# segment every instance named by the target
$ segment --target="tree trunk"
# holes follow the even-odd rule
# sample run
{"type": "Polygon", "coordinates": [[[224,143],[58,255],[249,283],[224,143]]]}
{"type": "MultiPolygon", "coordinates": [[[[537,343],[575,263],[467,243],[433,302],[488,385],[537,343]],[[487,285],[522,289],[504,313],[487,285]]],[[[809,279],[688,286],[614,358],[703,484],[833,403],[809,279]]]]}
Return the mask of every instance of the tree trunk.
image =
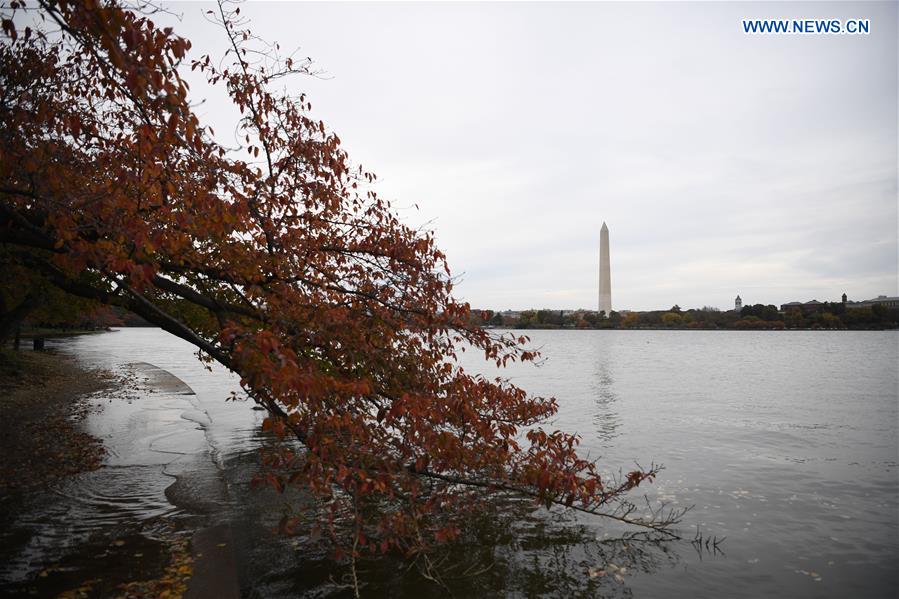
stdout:
{"type": "Polygon", "coordinates": [[[40,302],[39,297],[35,294],[31,293],[17,306],[11,310],[0,313],[0,342],[4,341],[12,334],[17,331],[22,321],[25,317],[39,306],[40,302]]]}

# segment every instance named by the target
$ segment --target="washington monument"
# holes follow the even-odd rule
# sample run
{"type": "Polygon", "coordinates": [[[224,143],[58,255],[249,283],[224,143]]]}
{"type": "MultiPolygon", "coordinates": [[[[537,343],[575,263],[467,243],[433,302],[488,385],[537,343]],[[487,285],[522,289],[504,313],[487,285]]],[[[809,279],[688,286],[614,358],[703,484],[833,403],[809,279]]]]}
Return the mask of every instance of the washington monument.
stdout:
{"type": "Polygon", "coordinates": [[[602,312],[608,317],[612,310],[610,268],[609,241],[609,229],[604,221],[600,233],[600,254],[599,277],[598,310],[602,312]]]}

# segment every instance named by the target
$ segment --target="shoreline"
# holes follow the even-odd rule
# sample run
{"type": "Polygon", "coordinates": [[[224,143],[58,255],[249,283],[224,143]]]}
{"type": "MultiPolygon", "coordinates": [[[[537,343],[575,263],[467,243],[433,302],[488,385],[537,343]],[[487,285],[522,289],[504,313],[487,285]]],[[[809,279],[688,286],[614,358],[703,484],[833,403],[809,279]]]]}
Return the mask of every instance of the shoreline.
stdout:
{"type": "Polygon", "coordinates": [[[4,459],[0,465],[0,498],[48,484],[59,478],[96,470],[101,467],[106,451],[99,439],[81,430],[78,424],[93,408],[89,399],[96,394],[112,389],[117,384],[110,373],[83,369],[73,358],[50,352],[14,351],[3,349],[0,353],[0,434],[4,459]]]}
{"type": "MultiPolygon", "coordinates": [[[[56,494],[74,484],[81,490],[78,481],[102,476],[112,454],[102,440],[82,430],[82,420],[105,409],[103,400],[128,401],[129,381],[106,371],[86,368],[70,355],[54,352],[13,351],[4,349],[0,351],[0,432],[5,459],[0,464],[1,558],[20,560],[20,553],[33,539],[42,536],[45,525],[28,524],[56,494]]],[[[0,576],[0,595],[77,596],[209,596],[208,590],[222,597],[239,597],[237,581],[222,569],[229,564],[234,571],[229,542],[224,550],[220,534],[211,536],[203,525],[195,531],[167,518],[155,518],[149,521],[129,523],[117,530],[98,530],[95,538],[79,540],[56,558],[27,560],[0,576]],[[106,556],[99,563],[94,556],[106,556]]]]}

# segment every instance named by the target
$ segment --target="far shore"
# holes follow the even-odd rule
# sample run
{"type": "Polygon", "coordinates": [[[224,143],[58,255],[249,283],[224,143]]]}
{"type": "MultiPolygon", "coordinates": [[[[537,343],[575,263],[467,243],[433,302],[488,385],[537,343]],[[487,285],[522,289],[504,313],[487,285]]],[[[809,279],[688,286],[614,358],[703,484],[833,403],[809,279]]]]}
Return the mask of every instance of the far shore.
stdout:
{"type": "Polygon", "coordinates": [[[28,339],[36,337],[54,338],[104,333],[114,331],[110,328],[98,329],[64,329],[40,328],[38,329],[30,329],[26,331],[22,331],[19,336],[23,339],[28,339]]]}

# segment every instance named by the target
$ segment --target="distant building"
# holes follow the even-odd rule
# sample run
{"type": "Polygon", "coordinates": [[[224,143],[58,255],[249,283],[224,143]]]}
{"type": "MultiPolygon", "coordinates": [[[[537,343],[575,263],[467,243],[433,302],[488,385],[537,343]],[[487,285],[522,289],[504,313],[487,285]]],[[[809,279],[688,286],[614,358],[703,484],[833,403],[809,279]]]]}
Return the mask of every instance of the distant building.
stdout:
{"type": "Polygon", "coordinates": [[[814,299],[803,303],[804,302],[793,301],[780,306],[780,312],[786,312],[790,310],[798,309],[804,312],[816,312],[829,307],[831,304],[814,299]]]}
{"type": "Polygon", "coordinates": [[[735,301],[735,306],[734,310],[737,312],[740,312],[742,308],[742,301],[741,297],[737,294],[735,301]]]}
{"type": "Polygon", "coordinates": [[[846,306],[850,308],[868,308],[879,305],[894,309],[899,308],[899,297],[880,295],[875,298],[858,302],[852,302],[846,306]]]}
{"type": "Polygon", "coordinates": [[[821,309],[821,308],[825,307],[825,302],[820,302],[815,299],[804,303],[803,306],[804,309],[816,311],[821,309]]]}
{"type": "Polygon", "coordinates": [[[848,296],[844,293],[841,297],[841,301],[833,302],[821,302],[815,299],[805,302],[792,301],[781,305],[780,312],[786,312],[794,309],[798,309],[804,312],[817,312],[841,304],[847,308],[853,309],[862,308],[869,308],[875,305],[882,305],[886,307],[895,309],[899,307],[899,297],[894,297],[881,295],[875,298],[857,302],[852,302],[848,301],[848,296]]]}

